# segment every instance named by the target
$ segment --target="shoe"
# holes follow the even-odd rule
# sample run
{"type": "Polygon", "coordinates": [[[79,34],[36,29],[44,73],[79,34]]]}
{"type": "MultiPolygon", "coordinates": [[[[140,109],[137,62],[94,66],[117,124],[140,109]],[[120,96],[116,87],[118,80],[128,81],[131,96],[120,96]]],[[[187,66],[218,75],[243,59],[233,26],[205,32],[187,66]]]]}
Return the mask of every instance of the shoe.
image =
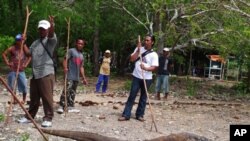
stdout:
{"type": "Polygon", "coordinates": [[[94,91],[95,94],[100,94],[102,93],[98,91],[94,91]]]}
{"type": "Polygon", "coordinates": [[[144,122],[146,120],[142,117],[137,117],[136,119],[142,122],[144,122]]]}
{"type": "Polygon", "coordinates": [[[168,94],[165,94],[164,99],[165,100],[167,100],[168,96],[168,94]]]}
{"type": "Polygon", "coordinates": [[[72,108],[71,110],[71,108],[67,111],[70,113],[79,113],[80,111],[80,110],[72,108]]]}
{"type": "Polygon", "coordinates": [[[31,120],[30,120],[25,117],[23,117],[17,120],[19,123],[31,123],[31,120]]]}
{"type": "Polygon", "coordinates": [[[160,93],[157,93],[155,97],[156,100],[161,100],[161,98],[160,93]]]}
{"type": "Polygon", "coordinates": [[[117,121],[125,121],[129,120],[129,119],[125,117],[121,117],[117,119],[119,120],[117,121]]]}
{"type": "Polygon", "coordinates": [[[63,107],[59,107],[57,110],[57,113],[62,114],[64,112],[63,107]]]}
{"type": "Polygon", "coordinates": [[[52,126],[52,122],[50,121],[43,121],[41,126],[44,127],[51,127],[52,126]]]}

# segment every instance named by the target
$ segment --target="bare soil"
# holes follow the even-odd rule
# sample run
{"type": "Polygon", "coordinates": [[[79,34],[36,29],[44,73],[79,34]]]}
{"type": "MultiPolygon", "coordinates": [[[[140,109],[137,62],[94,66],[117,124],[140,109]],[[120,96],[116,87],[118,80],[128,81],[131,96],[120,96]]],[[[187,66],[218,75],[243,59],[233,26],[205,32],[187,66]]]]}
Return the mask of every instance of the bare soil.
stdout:
{"type": "MultiPolygon", "coordinates": [[[[129,92],[124,89],[124,85],[131,79],[117,78],[111,78],[108,93],[104,95],[94,93],[94,86],[97,79],[96,77],[89,78],[89,86],[79,85],[77,93],[75,107],[81,111],[78,113],[59,114],[55,112],[52,127],[47,129],[52,129],[89,132],[130,141],[140,141],[174,133],[188,132],[208,138],[215,141],[229,141],[229,126],[232,124],[250,124],[249,118],[250,116],[250,105],[249,100],[246,96],[242,97],[235,94],[231,87],[235,82],[201,79],[187,83],[187,79],[171,78],[171,93],[167,100],[155,100],[151,97],[149,101],[152,106],[152,113],[150,111],[149,106],[147,106],[145,117],[146,121],[142,122],[135,120],[134,114],[137,107],[138,97],[132,111],[133,115],[129,121],[120,122],[117,120],[121,115],[129,92]],[[152,115],[153,114],[158,131],[157,133],[152,123],[152,115]]],[[[0,140],[32,140],[30,141],[44,140],[32,123],[26,124],[20,124],[15,121],[24,114],[19,105],[15,105],[10,118],[10,122],[4,127],[4,121],[0,121],[0,140]]],[[[0,102],[0,114],[5,115],[9,105],[10,96],[2,84],[0,86],[1,91],[0,102]]],[[[58,105],[59,98],[63,88],[63,82],[62,78],[58,78],[54,93],[55,111],[58,105]]],[[[46,135],[50,141],[69,141],[73,139],[62,138],[50,135],[46,135]]],[[[41,106],[35,120],[40,127],[43,115],[43,109],[41,106]]],[[[150,92],[150,97],[154,94],[150,92]]],[[[28,108],[27,103],[24,107],[28,108]]]]}

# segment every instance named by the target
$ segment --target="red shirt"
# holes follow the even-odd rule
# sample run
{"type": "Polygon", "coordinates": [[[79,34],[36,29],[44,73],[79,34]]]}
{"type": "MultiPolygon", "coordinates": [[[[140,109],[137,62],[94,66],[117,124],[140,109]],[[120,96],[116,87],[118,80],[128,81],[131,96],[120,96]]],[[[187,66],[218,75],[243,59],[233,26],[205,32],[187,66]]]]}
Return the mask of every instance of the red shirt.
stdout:
{"type": "MultiPolygon", "coordinates": [[[[18,66],[19,58],[20,47],[13,46],[11,47],[10,56],[10,63],[14,64],[12,65],[11,66],[11,70],[13,71],[17,71],[18,66]]],[[[24,69],[24,65],[26,58],[26,57],[23,51],[21,51],[21,55],[20,55],[21,57],[19,71],[23,71],[24,69]]]]}

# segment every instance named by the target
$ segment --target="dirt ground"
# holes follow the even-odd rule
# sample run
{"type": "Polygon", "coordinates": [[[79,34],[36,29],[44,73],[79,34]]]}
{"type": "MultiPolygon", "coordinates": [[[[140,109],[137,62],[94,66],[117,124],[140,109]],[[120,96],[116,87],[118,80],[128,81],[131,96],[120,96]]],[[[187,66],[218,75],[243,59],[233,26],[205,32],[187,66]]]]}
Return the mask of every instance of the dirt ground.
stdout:
{"type": "MultiPolygon", "coordinates": [[[[94,94],[94,86],[97,79],[98,78],[94,77],[88,80],[90,84],[86,86],[79,85],[76,98],[76,108],[81,111],[78,113],[73,113],[61,114],[55,113],[52,127],[47,129],[52,129],[89,132],[96,133],[110,137],[118,138],[122,140],[135,141],[140,141],[174,133],[187,132],[203,136],[215,141],[229,141],[229,128],[230,124],[250,124],[249,118],[250,116],[250,105],[249,100],[236,98],[222,98],[218,95],[210,94],[209,88],[212,86],[207,85],[202,85],[205,83],[210,83],[213,81],[198,82],[202,84],[195,87],[198,94],[198,96],[192,97],[187,95],[187,88],[182,85],[180,80],[171,84],[171,94],[167,100],[159,100],[149,99],[152,106],[152,113],[150,111],[149,106],[147,106],[145,117],[146,121],[142,122],[135,120],[134,114],[137,107],[136,102],[132,110],[133,116],[129,121],[120,122],[117,120],[121,115],[129,92],[124,90],[124,86],[127,80],[119,78],[111,78],[109,86],[109,90],[106,95],[94,94]],[[158,132],[156,132],[152,122],[151,114],[154,116],[158,132]],[[86,105],[87,101],[92,101],[92,104],[86,105]]],[[[26,124],[20,124],[15,121],[24,114],[19,105],[14,105],[14,108],[10,118],[10,123],[6,126],[4,126],[4,121],[0,122],[0,140],[6,140],[10,141],[19,140],[26,140],[36,141],[43,140],[43,138],[32,123],[26,124]]],[[[6,114],[10,97],[3,85],[0,85],[0,114],[6,114]]],[[[55,109],[63,88],[63,80],[59,79],[56,84],[54,93],[55,109]]],[[[43,109],[41,106],[35,120],[40,127],[43,115],[43,109]]],[[[71,139],[62,138],[50,135],[46,135],[50,141],[70,141],[71,139]]],[[[229,85],[230,84],[227,82],[216,81],[220,83],[229,85]]],[[[27,103],[24,107],[28,108],[27,103]]],[[[138,97],[135,101],[138,102],[138,97]]]]}

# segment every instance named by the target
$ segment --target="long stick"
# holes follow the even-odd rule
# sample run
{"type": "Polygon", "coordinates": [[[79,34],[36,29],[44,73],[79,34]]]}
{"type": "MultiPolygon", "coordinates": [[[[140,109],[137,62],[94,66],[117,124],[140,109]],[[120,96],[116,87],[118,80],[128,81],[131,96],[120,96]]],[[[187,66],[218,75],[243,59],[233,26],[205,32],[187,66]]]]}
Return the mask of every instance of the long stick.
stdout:
{"type": "MultiPolygon", "coordinates": [[[[21,45],[20,50],[18,54],[18,64],[17,68],[15,82],[14,80],[13,92],[16,93],[17,81],[18,79],[20,66],[22,53],[23,49],[24,41],[22,38],[21,43],[21,45]]],[[[29,18],[30,14],[31,16],[32,10],[30,13],[29,10],[28,6],[26,6],[26,20],[23,34],[26,35],[27,31],[28,24],[29,18]]],[[[9,121],[9,117],[10,113],[12,110],[12,104],[14,100],[12,96],[11,100],[10,105],[7,112],[7,119],[6,117],[5,125],[7,125],[9,121]]]]}
{"type": "Polygon", "coordinates": [[[13,91],[7,84],[1,76],[0,79],[0,80],[2,83],[7,89],[11,94],[13,96],[14,100],[16,100],[22,109],[26,114],[31,121],[41,134],[46,141],[48,141],[48,140],[41,129],[39,127],[36,123],[32,117],[22,104],[17,97],[13,91]]]}
{"type": "MultiPolygon", "coordinates": [[[[65,104],[64,110],[65,112],[65,117],[67,112],[68,111],[67,102],[67,73],[65,73],[64,86],[64,90],[65,104]]],[[[65,60],[66,58],[66,63],[68,63],[68,55],[69,45],[70,31],[70,17],[68,20],[66,19],[68,31],[67,42],[66,53],[66,57],[65,60]]]]}
{"type": "MultiPolygon", "coordinates": [[[[150,110],[152,121],[156,130],[156,132],[158,132],[156,123],[154,117],[154,115],[151,104],[149,97],[149,95],[147,89],[146,83],[144,75],[144,71],[142,68],[142,74],[144,85],[145,90],[149,104],[149,108],[150,110]]],[[[140,63],[142,64],[142,59],[141,52],[139,52],[140,63]]],[[[141,42],[140,35],[138,37],[138,42],[140,43],[141,42]]],[[[152,125],[151,127],[151,132],[152,130],[152,125]]]]}

